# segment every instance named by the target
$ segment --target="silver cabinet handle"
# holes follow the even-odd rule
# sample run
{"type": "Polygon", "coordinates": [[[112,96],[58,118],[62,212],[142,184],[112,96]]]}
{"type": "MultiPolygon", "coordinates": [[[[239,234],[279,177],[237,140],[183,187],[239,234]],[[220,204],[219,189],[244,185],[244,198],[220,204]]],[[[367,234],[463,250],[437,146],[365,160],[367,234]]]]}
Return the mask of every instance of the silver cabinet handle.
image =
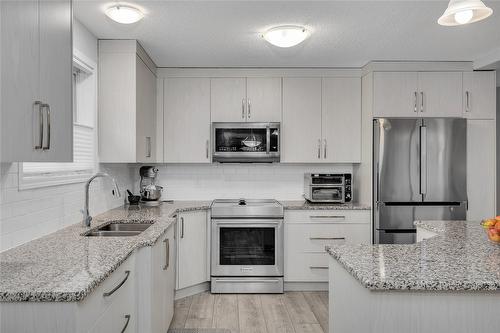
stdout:
{"type": "Polygon", "coordinates": [[[146,137],[146,157],[150,158],[151,156],[151,137],[146,137]]]}
{"type": "Polygon", "coordinates": [[[465,110],[466,112],[470,112],[470,92],[468,91],[466,91],[466,106],[465,110]]]}
{"type": "Polygon", "coordinates": [[[169,240],[168,238],[163,241],[165,244],[165,256],[166,254],[165,265],[163,266],[163,270],[167,270],[168,269],[170,260],[169,255],[170,251],[169,240]]]}
{"type": "Polygon", "coordinates": [[[345,237],[309,237],[310,240],[345,240],[345,237]]]}
{"type": "Polygon", "coordinates": [[[125,273],[126,274],[124,279],[114,288],[111,291],[103,293],[103,297],[107,297],[112,295],[115,292],[126,282],[130,274],[130,271],[128,270],[126,270],[125,273]]]}
{"type": "Polygon", "coordinates": [[[209,140],[206,140],[206,159],[210,158],[209,157],[209,140]]]}
{"type": "Polygon", "coordinates": [[[328,269],[328,266],[309,266],[310,269],[328,269]]]}
{"type": "Polygon", "coordinates": [[[41,104],[40,108],[43,110],[46,110],[47,120],[47,144],[46,146],[42,146],[42,150],[48,150],[50,149],[51,141],[51,122],[50,105],[48,104],[41,104]]]}
{"type": "Polygon", "coordinates": [[[249,120],[251,117],[251,103],[250,99],[247,99],[247,116],[249,120]]]}
{"type": "Polygon", "coordinates": [[[421,96],[421,111],[423,114],[424,110],[424,92],[420,92],[421,96]]]}
{"type": "Polygon", "coordinates": [[[426,195],[427,187],[427,134],[426,127],[421,125],[420,130],[420,170],[421,174],[420,179],[420,193],[424,196],[426,195]]]}
{"type": "Polygon", "coordinates": [[[242,119],[246,118],[245,117],[245,98],[243,98],[242,101],[242,119]]]}
{"type": "Polygon", "coordinates": [[[321,139],[318,139],[318,151],[317,158],[320,159],[321,157],[321,139]]]}
{"type": "Polygon", "coordinates": [[[334,219],[345,220],[345,216],[337,215],[339,216],[333,215],[310,215],[312,216],[308,216],[312,219],[334,219]]]}
{"type": "MultiPolygon", "coordinates": [[[[34,142],[34,148],[35,150],[42,149],[43,145],[43,134],[44,130],[43,121],[43,111],[41,107],[42,103],[43,102],[37,101],[35,101],[33,105],[33,110],[35,114],[36,112],[38,117],[39,123],[39,133],[38,142],[34,142]]],[[[36,135],[33,136],[36,137],[36,135]]]]}
{"type": "Polygon", "coordinates": [[[414,111],[415,113],[418,112],[418,94],[416,90],[414,93],[414,111]]]}
{"type": "Polygon", "coordinates": [[[327,139],[324,139],[324,148],[323,146],[324,150],[324,159],[328,158],[327,157],[327,139]]]}
{"type": "Polygon", "coordinates": [[[184,238],[184,218],[182,217],[180,218],[181,222],[181,236],[179,237],[184,238]]]}
{"type": "Polygon", "coordinates": [[[124,333],[127,328],[128,325],[131,317],[131,315],[126,315],[125,314],[126,322],[124,326],[121,331],[121,333],[124,333]]]}

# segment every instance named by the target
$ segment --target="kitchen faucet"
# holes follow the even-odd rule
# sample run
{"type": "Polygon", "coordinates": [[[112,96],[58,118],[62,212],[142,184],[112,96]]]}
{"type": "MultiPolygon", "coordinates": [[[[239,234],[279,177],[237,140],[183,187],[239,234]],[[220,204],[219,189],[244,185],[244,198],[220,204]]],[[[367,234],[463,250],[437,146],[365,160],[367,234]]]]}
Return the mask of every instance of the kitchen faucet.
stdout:
{"type": "Polygon", "coordinates": [[[84,209],[82,210],[83,216],[83,225],[86,227],[90,227],[92,219],[92,218],[89,213],[89,188],[91,183],[95,178],[99,178],[100,177],[104,178],[106,177],[111,179],[114,185],[114,189],[112,191],[113,196],[119,197],[121,196],[118,185],[115,179],[108,174],[106,173],[97,173],[94,175],[86,182],[85,187],[85,198],[84,209]]]}

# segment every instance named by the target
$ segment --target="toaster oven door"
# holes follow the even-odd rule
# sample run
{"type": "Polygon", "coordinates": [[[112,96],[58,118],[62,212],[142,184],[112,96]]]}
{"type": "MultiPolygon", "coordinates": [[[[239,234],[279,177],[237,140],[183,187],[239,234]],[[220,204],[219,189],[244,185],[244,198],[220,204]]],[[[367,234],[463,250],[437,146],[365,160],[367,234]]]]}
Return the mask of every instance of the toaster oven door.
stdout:
{"type": "Polygon", "coordinates": [[[315,202],[327,202],[340,203],[344,203],[345,199],[344,186],[310,186],[310,201],[315,202]]]}

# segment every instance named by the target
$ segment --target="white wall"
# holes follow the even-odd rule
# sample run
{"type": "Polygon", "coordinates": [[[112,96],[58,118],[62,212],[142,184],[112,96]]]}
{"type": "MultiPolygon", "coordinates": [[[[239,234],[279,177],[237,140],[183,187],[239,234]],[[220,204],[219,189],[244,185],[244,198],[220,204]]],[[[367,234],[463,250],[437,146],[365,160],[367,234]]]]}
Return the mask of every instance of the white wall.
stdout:
{"type": "MultiPolygon", "coordinates": [[[[212,200],[216,198],[272,198],[286,200],[300,200],[304,191],[303,178],[305,172],[343,173],[352,171],[352,165],[316,165],[296,164],[292,165],[280,164],[205,164],[201,165],[177,164],[159,165],[159,184],[164,186],[163,199],[188,200],[212,200]]],[[[138,166],[136,174],[138,175],[138,166]]]]}
{"type": "MultiPolygon", "coordinates": [[[[80,222],[82,218],[80,211],[83,207],[84,197],[84,184],[80,183],[27,190],[18,190],[18,163],[0,163],[0,251],[10,248],[55,231],[68,225],[80,222]]],[[[92,186],[90,208],[91,214],[95,215],[121,205],[126,196],[122,195],[122,198],[116,198],[111,195],[112,186],[108,180],[98,179],[92,186]]],[[[74,47],[89,59],[97,63],[97,39],[82,25],[76,20],[73,28],[74,36],[74,47]]],[[[126,188],[132,188],[136,169],[126,165],[100,165],[99,169],[106,171],[115,177],[124,193],[126,188]]]]}

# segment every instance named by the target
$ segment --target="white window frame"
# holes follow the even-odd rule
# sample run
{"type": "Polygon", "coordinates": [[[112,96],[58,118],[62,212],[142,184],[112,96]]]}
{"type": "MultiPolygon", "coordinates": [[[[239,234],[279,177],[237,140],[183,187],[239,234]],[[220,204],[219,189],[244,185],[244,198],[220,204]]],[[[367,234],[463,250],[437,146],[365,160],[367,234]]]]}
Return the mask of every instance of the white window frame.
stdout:
{"type": "Polygon", "coordinates": [[[97,157],[97,81],[97,65],[91,60],[77,50],[74,50],[73,59],[73,67],[89,74],[93,81],[93,86],[95,99],[94,112],[94,123],[92,127],[85,124],[79,124],[74,113],[73,118],[74,122],[73,126],[77,126],[85,130],[85,128],[92,129],[94,133],[93,143],[94,141],[94,164],[92,169],[81,171],[63,170],[37,174],[27,173],[23,172],[23,163],[19,163],[18,166],[19,190],[32,189],[60,185],[80,183],[85,182],[97,169],[98,164],[97,157]]]}

